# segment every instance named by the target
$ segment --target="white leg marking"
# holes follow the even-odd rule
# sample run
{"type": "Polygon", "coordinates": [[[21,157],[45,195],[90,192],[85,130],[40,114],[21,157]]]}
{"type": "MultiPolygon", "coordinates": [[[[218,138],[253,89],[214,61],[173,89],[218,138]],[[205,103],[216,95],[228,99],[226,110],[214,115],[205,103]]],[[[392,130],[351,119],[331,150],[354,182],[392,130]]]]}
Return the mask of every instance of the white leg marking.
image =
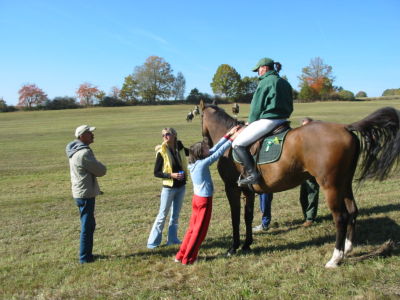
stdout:
{"type": "Polygon", "coordinates": [[[327,268],[336,268],[338,265],[343,259],[344,255],[343,251],[341,251],[335,248],[331,259],[329,260],[325,266],[327,268]]]}
{"type": "Polygon", "coordinates": [[[351,252],[353,248],[353,245],[351,241],[346,238],[345,243],[345,247],[344,254],[345,256],[351,252]]]}

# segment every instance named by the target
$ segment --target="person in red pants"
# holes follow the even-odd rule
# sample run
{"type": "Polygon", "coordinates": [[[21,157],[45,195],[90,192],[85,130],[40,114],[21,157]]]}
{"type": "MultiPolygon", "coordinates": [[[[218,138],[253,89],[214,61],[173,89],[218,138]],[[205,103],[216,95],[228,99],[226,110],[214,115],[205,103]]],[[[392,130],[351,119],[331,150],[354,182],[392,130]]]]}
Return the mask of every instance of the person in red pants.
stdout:
{"type": "Polygon", "coordinates": [[[235,126],[222,137],[216,145],[210,149],[208,145],[204,142],[199,142],[191,146],[189,150],[189,164],[188,168],[190,172],[193,184],[192,213],[190,220],[189,225],[179,250],[175,257],[175,262],[180,262],[185,265],[192,264],[196,261],[201,244],[206,236],[211,216],[212,207],[213,185],[209,168],[211,164],[218,160],[231,145],[233,141],[239,133],[240,126],[235,126]]]}

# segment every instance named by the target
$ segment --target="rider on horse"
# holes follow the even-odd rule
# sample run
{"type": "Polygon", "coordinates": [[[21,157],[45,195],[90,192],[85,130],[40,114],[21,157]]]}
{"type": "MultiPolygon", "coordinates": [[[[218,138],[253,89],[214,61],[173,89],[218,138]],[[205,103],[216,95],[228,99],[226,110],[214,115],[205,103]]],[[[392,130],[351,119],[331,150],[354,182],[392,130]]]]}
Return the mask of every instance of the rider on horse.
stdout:
{"type": "Polygon", "coordinates": [[[241,185],[256,184],[260,176],[257,171],[254,160],[247,147],[254,142],[274,129],[275,127],[284,122],[289,118],[293,110],[293,105],[292,88],[290,84],[278,74],[281,68],[281,64],[269,58],[261,58],[252,71],[258,72],[259,78],[259,83],[252,99],[248,121],[249,125],[243,130],[233,143],[233,148],[237,156],[243,163],[248,177],[239,180],[237,184],[241,185]]]}

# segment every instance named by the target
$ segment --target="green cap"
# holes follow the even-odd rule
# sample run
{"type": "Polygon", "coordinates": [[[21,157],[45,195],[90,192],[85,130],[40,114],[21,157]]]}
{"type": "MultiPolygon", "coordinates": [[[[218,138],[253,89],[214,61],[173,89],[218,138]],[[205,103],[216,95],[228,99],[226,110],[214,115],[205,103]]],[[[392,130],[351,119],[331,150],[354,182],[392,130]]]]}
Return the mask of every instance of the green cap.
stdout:
{"type": "Polygon", "coordinates": [[[272,59],[268,58],[263,58],[259,60],[257,64],[252,70],[253,72],[257,72],[259,67],[264,66],[272,66],[273,68],[274,62],[272,59]]]}

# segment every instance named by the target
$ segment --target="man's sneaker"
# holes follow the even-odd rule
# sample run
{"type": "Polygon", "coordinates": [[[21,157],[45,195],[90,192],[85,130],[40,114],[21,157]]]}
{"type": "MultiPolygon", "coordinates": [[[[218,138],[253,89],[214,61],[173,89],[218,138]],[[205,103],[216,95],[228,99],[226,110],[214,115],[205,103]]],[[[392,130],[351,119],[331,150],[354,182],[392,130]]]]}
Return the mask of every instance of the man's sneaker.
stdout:
{"type": "Polygon", "coordinates": [[[262,224],[259,225],[252,228],[253,232],[257,232],[266,231],[270,228],[268,227],[266,227],[262,224]]]}
{"type": "Polygon", "coordinates": [[[311,227],[309,226],[313,225],[313,221],[311,220],[307,220],[301,225],[304,227],[311,227]]]}

